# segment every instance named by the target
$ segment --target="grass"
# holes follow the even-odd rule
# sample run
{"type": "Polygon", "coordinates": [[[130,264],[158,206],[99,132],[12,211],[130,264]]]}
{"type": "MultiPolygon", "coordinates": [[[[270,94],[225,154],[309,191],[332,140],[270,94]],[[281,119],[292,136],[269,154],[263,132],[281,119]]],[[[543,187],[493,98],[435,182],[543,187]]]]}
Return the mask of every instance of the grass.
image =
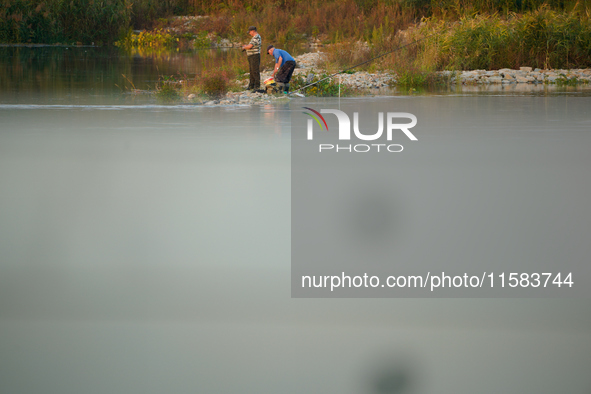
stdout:
{"type": "Polygon", "coordinates": [[[132,12],[132,3],[120,0],[104,0],[100,1],[88,0],[67,1],[63,0],[3,0],[0,7],[0,42],[17,43],[69,43],[98,44],[112,42],[119,37],[124,34],[130,24],[132,12]]]}
{"type": "Polygon", "coordinates": [[[586,80],[582,80],[575,76],[569,77],[564,74],[560,74],[560,76],[555,80],[556,85],[561,86],[576,86],[580,84],[587,84],[590,82],[586,80]]]}
{"type": "MultiPolygon", "coordinates": [[[[310,96],[327,97],[335,97],[339,95],[342,96],[349,96],[354,93],[353,89],[348,86],[341,84],[339,88],[338,77],[324,79],[329,75],[324,73],[320,75],[316,75],[310,83],[321,81],[314,85],[302,90],[302,93],[310,96]]],[[[299,75],[292,77],[290,84],[290,91],[293,92],[309,84],[303,76],[299,75]]]]}
{"type": "Polygon", "coordinates": [[[544,7],[536,10],[519,14],[511,12],[505,16],[498,14],[477,14],[464,16],[457,20],[446,20],[439,17],[424,18],[419,25],[400,32],[396,35],[366,43],[355,41],[344,42],[325,48],[324,68],[337,70],[347,68],[387,52],[392,53],[355,69],[369,70],[395,70],[406,85],[432,83],[426,76],[440,70],[466,70],[512,68],[516,69],[522,66],[545,69],[586,68],[591,66],[591,17],[589,12],[573,11],[557,11],[544,7]]]}
{"type": "Polygon", "coordinates": [[[591,19],[589,15],[576,12],[559,12],[544,8],[520,14],[509,14],[506,18],[499,15],[477,15],[462,18],[456,22],[446,22],[435,19],[425,20],[419,32],[419,36],[424,36],[432,32],[437,33],[418,46],[422,52],[431,52],[431,60],[437,69],[461,70],[484,69],[517,68],[521,66],[539,67],[543,69],[556,68],[591,67],[591,19]]]}
{"type": "Polygon", "coordinates": [[[123,37],[113,44],[127,50],[133,50],[138,48],[143,49],[154,49],[154,51],[178,48],[203,49],[212,47],[212,43],[205,31],[195,35],[190,33],[177,34],[173,34],[166,30],[159,28],[151,31],[142,31],[136,34],[131,30],[123,37]]]}
{"type": "Polygon", "coordinates": [[[192,94],[203,99],[219,99],[223,97],[230,91],[240,91],[242,88],[236,79],[237,75],[234,71],[228,68],[215,69],[215,68],[202,69],[201,73],[194,78],[189,78],[181,76],[165,76],[161,78],[156,87],[156,97],[163,102],[174,102],[179,100],[192,94]]]}
{"type": "Polygon", "coordinates": [[[395,84],[396,86],[400,86],[404,88],[430,88],[447,86],[451,86],[452,75],[444,75],[434,72],[423,72],[416,70],[402,69],[396,73],[397,78],[395,84]]]}
{"type": "Polygon", "coordinates": [[[183,84],[171,77],[163,77],[158,83],[156,90],[156,96],[160,101],[168,103],[177,101],[181,99],[181,89],[178,88],[183,84]]]}
{"type": "Polygon", "coordinates": [[[137,34],[129,31],[127,35],[115,43],[115,45],[125,48],[168,48],[168,49],[176,47],[179,40],[180,39],[167,32],[160,29],[153,31],[143,31],[137,34]]]}
{"type": "MultiPolygon", "coordinates": [[[[272,43],[288,47],[314,39],[327,44],[322,66],[329,73],[347,68],[388,52],[392,53],[363,65],[354,70],[392,70],[398,75],[398,85],[409,88],[450,84],[448,80],[437,76],[436,71],[530,67],[539,68],[585,68],[591,66],[591,1],[549,0],[382,0],[223,0],[216,2],[201,0],[77,0],[0,0],[0,42],[65,43],[102,44],[119,40],[118,44],[141,55],[153,56],[171,48],[206,48],[217,38],[227,38],[233,41],[247,42],[246,27],[255,24],[260,31],[265,45],[272,43]],[[155,27],[153,31],[134,34],[130,28],[155,27]],[[200,18],[169,18],[180,14],[208,15],[200,18]],[[164,29],[172,24],[176,32],[164,29]]],[[[246,59],[237,51],[224,59],[224,69],[220,70],[219,64],[205,59],[201,69],[210,69],[227,76],[201,75],[190,85],[193,90],[213,97],[219,92],[234,88],[236,78],[244,78],[247,72],[246,59]]],[[[338,85],[329,80],[311,88],[307,94],[330,95],[338,94],[338,85]]],[[[163,97],[172,96],[164,80],[161,88],[163,97]]],[[[263,70],[273,67],[265,55],[262,66],[263,70]]],[[[575,83],[566,77],[557,83],[565,84],[575,83]]],[[[291,87],[304,85],[295,77],[291,87]]],[[[341,94],[347,94],[346,89],[341,86],[341,94]]]]}

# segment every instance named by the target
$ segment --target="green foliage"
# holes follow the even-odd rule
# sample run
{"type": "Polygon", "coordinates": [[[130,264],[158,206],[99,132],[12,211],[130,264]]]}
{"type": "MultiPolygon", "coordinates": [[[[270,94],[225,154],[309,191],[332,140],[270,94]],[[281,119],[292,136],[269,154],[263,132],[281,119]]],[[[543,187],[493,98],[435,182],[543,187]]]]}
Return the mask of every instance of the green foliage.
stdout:
{"type": "MultiPolygon", "coordinates": [[[[356,64],[416,39],[438,32],[436,36],[421,44],[414,55],[418,62],[439,69],[468,69],[514,67],[525,65],[542,68],[583,67],[591,65],[590,0],[383,0],[222,0],[213,2],[205,0],[0,0],[0,43],[71,43],[96,44],[118,42],[121,46],[133,48],[168,48],[177,46],[176,37],[161,30],[137,35],[129,33],[131,28],[152,28],[157,24],[170,23],[172,15],[209,15],[187,25],[179,20],[180,35],[195,36],[194,48],[210,47],[208,32],[221,37],[247,41],[246,28],[253,24],[257,26],[266,44],[271,43],[285,47],[305,41],[306,37],[314,37],[326,42],[342,44],[327,49],[327,66],[339,69],[356,64]],[[401,38],[398,31],[407,29],[423,17],[427,18],[424,26],[413,36],[401,38]]],[[[394,55],[366,64],[363,68],[393,68],[394,55]]]]}
{"type": "Polygon", "coordinates": [[[456,19],[462,16],[466,16],[478,14],[493,14],[497,13],[506,15],[519,12],[534,11],[544,7],[550,9],[561,11],[570,11],[576,9],[583,10],[588,8],[588,1],[568,0],[400,0],[406,9],[413,9],[424,16],[435,16],[456,19]]]}
{"type": "Polygon", "coordinates": [[[591,67],[591,17],[574,12],[558,12],[544,8],[522,14],[512,14],[507,18],[496,15],[464,17],[455,23],[447,23],[434,19],[427,20],[420,33],[428,36],[436,32],[430,39],[420,44],[420,50],[436,52],[436,66],[440,69],[453,69],[457,70],[515,68],[522,66],[550,68],[591,67]]]}
{"type": "Polygon", "coordinates": [[[184,15],[193,13],[193,0],[170,0],[164,1],[152,0],[0,0],[0,42],[11,43],[75,43],[80,42],[86,44],[110,43],[115,41],[127,32],[130,27],[140,28],[151,27],[159,18],[172,15],[184,15]]]}
{"type": "Polygon", "coordinates": [[[153,31],[143,31],[137,34],[129,32],[123,39],[116,42],[115,45],[125,48],[174,48],[179,40],[169,33],[160,29],[153,31]]]}
{"type": "Polygon", "coordinates": [[[228,69],[222,69],[208,68],[202,70],[201,74],[192,79],[169,76],[162,76],[156,88],[156,95],[161,101],[168,102],[173,102],[189,95],[190,93],[195,94],[203,98],[220,99],[230,91],[242,90],[234,83],[235,79],[235,73],[228,69]]]}
{"type": "Polygon", "coordinates": [[[425,88],[427,87],[431,88],[441,86],[449,86],[451,83],[451,74],[447,76],[442,75],[435,72],[426,72],[411,68],[404,69],[400,69],[396,74],[396,81],[391,83],[391,86],[398,86],[409,89],[425,88]]]}
{"type": "Polygon", "coordinates": [[[107,42],[111,42],[116,39],[128,29],[131,16],[131,3],[126,0],[79,0],[75,1],[59,0],[3,0],[0,9],[0,42],[11,43],[27,42],[36,43],[82,43],[86,44],[107,42]]]}
{"type": "Polygon", "coordinates": [[[200,32],[194,39],[193,47],[198,48],[207,48],[211,46],[211,42],[209,38],[207,36],[207,32],[200,32]]]}
{"type": "Polygon", "coordinates": [[[157,86],[156,95],[159,100],[163,102],[174,102],[179,100],[181,96],[180,92],[180,88],[181,84],[177,80],[172,77],[162,77],[157,86]]]}
{"type": "Polygon", "coordinates": [[[560,74],[560,76],[556,79],[555,83],[560,86],[576,86],[580,84],[585,84],[590,83],[586,80],[581,80],[575,76],[569,77],[564,74],[560,74]]]}
{"type": "Polygon", "coordinates": [[[168,16],[175,15],[190,15],[194,14],[193,0],[168,0],[164,1],[160,0],[125,0],[131,4],[131,26],[137,29],[153,28],[155,22],[168,16]]]}
{"type": "Polygon", "coordinates": [[[227,93],[228,89],[228,82],[224,75],[218,75],[213,75],[207,76],[202,79],[202,88],[204,93],[209,97],[217,99],[221,97],[227,93]]]}
{"type": "MultiPolygon", "coordinates": [[[[321,81],[303,90],[304,94],[312,96],[325,97],[335,97],[339,95],[339,88],[338,77],[324,79],[329,76],[327,74],[317,75],[312,82],[321,81]]],[[[306,80],[303,76],[298,75],[293,77],[290,83],[290,91],[295,91],[307,85],[306,80]]],[[[340,86],[340,96],[346,96],[351,95],[353,92],[351,88],[342,84],[340,86]]]]}

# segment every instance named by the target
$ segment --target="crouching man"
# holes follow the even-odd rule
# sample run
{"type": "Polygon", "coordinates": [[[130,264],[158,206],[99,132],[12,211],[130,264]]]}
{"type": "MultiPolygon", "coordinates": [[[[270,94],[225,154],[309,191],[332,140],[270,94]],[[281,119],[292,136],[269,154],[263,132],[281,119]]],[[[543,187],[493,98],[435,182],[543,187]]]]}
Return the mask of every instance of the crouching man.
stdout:
{"type": "Polygon", "coordinates": [[[267,54],[274,56],[276,64],[272,75],[280,88],[282,85],[284,93],[288,93],[289,89],[289,82],[291,78],[296,65],[295,59],[287,52],[283,50],[275,48],[272,44],[267,47],[267,54]]]}

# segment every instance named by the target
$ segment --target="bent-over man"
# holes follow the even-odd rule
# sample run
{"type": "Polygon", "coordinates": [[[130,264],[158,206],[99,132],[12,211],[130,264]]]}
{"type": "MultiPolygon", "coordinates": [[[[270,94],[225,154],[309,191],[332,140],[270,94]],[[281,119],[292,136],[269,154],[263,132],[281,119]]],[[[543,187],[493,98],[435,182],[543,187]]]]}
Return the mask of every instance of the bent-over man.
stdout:
{"type": "Polygon", "coordinates": [[[296,65],[295,59],[286,51],[281,49],[276,48],[272,45],[267,46],[267,54],[274,56],[276,62],[272,76],[275,77],[275,81],[283,85],[284,93],[288,93],[289,89],[289,81],[290,81],[296,65]]]}

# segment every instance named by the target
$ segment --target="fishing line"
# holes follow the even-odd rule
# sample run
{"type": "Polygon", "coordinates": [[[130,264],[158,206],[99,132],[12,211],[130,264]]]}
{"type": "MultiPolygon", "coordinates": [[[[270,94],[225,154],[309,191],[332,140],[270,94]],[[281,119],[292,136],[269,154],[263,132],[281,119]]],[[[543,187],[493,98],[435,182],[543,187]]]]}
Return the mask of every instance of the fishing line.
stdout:
{"type": "Polygon", "coordinates": [[[333,77],[336,75],[341,74],[345,72],[353,69],[360,66],[368,63],[392,53],[404,48],[415,44],[433,36],[438,33],[433,33],[420,39],[416,40],[412,42],[396,48],[388,52],[381,54],[363,62],[330,75],[313,83],[309,84],[294,91],[289,93],[290,94],[296,93],[301,90],[317,84],[325,80],[333,77]]]}

